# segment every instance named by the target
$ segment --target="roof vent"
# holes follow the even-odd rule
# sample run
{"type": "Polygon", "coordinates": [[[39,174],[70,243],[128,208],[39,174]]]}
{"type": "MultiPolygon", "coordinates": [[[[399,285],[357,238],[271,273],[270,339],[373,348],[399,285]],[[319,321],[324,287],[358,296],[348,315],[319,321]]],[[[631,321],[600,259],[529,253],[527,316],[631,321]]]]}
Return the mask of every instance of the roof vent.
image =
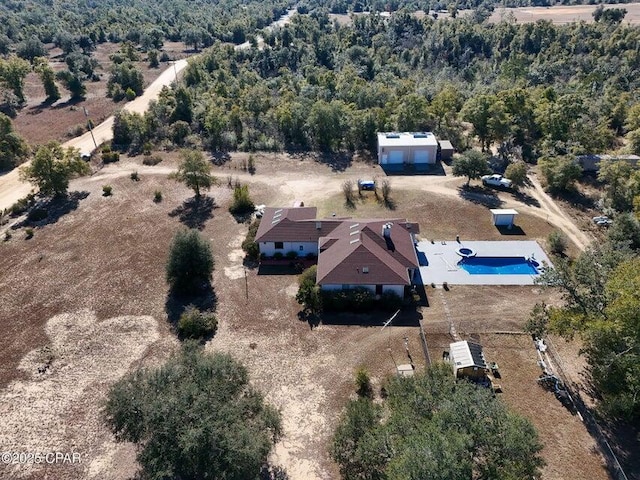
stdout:
{"type": "Polygon", "coordinates": [[[365,273],[369,273],[369,268],[367,267],[362,267],[362,273],[367,274],[365,273]]]}
{"type": "Polygon", "coordinates": [[[393,224],[390,222],[383,224],[382,233],[383,237],[388,238],[390,238],[391,234],[391,228],[393,224]]]}
{"type": "Polygon", "coordinates": [[[428,138],[429,136],[429,134],[425,132],[417,132],[419,133],[414,133],[413,136],[415,138],[428,138]]]}
{"type": "Polygon", "coordinates": [[[359,238],[357,238],[352,240],[351,239],[350,244],[352,244],[357,243],[359,240],[359,238]]]}
{"type": "Polygon", "coordinates": [[[322,222],[320,221],[316,221],[316,228],[317,230],[321,230],[322,226],[322,222]]]}
{"type": "Polygon", "coordinates": [[[400,137],[401,136],[397,133],[388,133],[387,135],[386,133],[386,138],[389,139],[399,139],[400,137]]]}

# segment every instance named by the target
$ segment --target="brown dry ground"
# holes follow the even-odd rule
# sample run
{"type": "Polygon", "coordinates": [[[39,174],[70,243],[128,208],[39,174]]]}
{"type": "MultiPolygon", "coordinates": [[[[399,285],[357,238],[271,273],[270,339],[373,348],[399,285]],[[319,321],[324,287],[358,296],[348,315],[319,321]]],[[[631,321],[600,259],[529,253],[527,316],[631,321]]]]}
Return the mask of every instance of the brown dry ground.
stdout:
{"type": "MultiPolygon", "coordinates": [[[[125,372],[139,366],[156,365],[176,348],[177,343],[167,321],[164,265],[171,238],[183,226],[175,212],[193,193],[165,177],[178,155],[161,153],[165,160],[156,167],[141,167],[142,158],[123,159],[117,169],[108,167],[92,176],[72,182],[71,190],[89,194],[56,221],[36,228],[34,238],[25,241],[24,229],[15,230],[12,239],[0,245],[0,321],[3,326],[0,355],[0,413],[6,426],[0,434],[4,450],[76,451],[82,454],[82,464],[72,466],[22,467],[7,470],[2,478],[75,478],[126,479],[135,471],[134,451],[130,445],[117,445],[100,421],[100,408],[110,385],[125,372]],[[113,186],[113,197],[102,197],[101,186],[107,183],[113,186]],[[164,200],[156,205],[152,200],[154,190],[161,189],[164,200]],[[126,171],[140,170],[140,182],[131,181],[126,171]],[[37,371],[48,364],[45,374],[37,371]]],[[[206,348],[230,352],[248,366],[253,381],[283,413],[285,436],[275,449],[272,461],[285,467],[293,479],[332,479],[339,475],[327,452],[332,432],[347,399],[354,394],[353,371],[365,365],[377,385],[395,370],[395,363],[408,363],[403,337],[407,336],[411,354],[420,369],[425,363],[416,326],[379,327],[387,316],[338,316],[313,329],[297,317],[296,275],[262,275],[250,268],[244,271],[240,246],[248,225],[237,223],[226,211],[231,196],[225,180],[228,175],[249,182],[255,203],[286,206],[299,199],[321,198],[323,180],[344,176],[363,179],[372,173],[371,165],[355,164],[338,174],[319,162],[277,156],[256,156],[258,173],[253,179],[237,167],[244,155],[234,155],[234,160],[214,170],[223,183],[209,192],[216,205],[201,232],[211,240],[216,263],[213,282],[218,300],[219,332],[206,348]],[[286,183],[269,184],[269,174],[277,172],[286,183]]],[[[533,304],[550,296],[533,287],[456,287],[447,292],[426,288],[430,306],[415,316],[405,312],[394,324],[404,324],[423,316],[432,355],[436,359],[449,341],[449,318],[461,336],[480,335],[490,359],[502,365],[504,400],[533,421],[545,446],[545,479],[607,478],[583,425],[536,385],[535,351],[528,337],[499,335],[490,332],[520,330],[533,304]]],[[[398,216],[420,221],[424,237],[495,238],[495,230],[477,218],[487,215],[486,208],[458,197],[394,190],[395,210],[390,211],[370,198],[343,212],[339,192],[326,192],[319,211],[360,216],[398,216]]],[[[527,238],[545,237],[551,227],[541,220],[523,215],[522,224],[527,238]]]]}
{"type": "MultiPolygon", "coordinates": [[[[582,21],[588,23],[594,22],[592,13],[598,5],[556,5],[549,7],[528,7],[506,8],[496,8],[487,21],[495,23],[505,20],[520,23],[531,23],[541,20],[548,20],[555,24],[565,24],[582,21]]],[[[622,23],[633,25],[640,24],[640,3],[626,3],[624,4],[616,4],[604,5],[605,9],[610,8],[624,8],[628,11],[622,23]]],[[[329,17],[342,25],[348,25],[352,23],[351,14],[330,14],[329,17]]],[[[460,10],[457,15],[464,17],[472,14],[473,10],[460,10]]],[[[438,20],[449,18],[449,14],[445,11],[438,13],[438,20]]],[[[417,18],[425,18],[425,11],[419,10],[414,13],[417,18]]],[[[360,13],[354,15],[364,15],[360,13]]]]}
{"type": "MultiPolygon", "coordinates": [[[[30,145],[43,144],[52,140],[63,142],[86,131],[86,118],[82,107],[86,108],[93,123],[97,125],[120,109],[126,101],[115,102],[107,96],[107,84],[112,63],[108,56],[118,51],[120,44],[107,43],[99,44],[91,56],[99,65],[96,70],[101,80],[94,82],[89,80],[85,83],[87,90],[86,99],[79,101],[71,101],[67,90],[57,81],[62,98],[51,105],[44,104],[46,97],[42,83],[38,75],[32,71],[25,79],[25,93],[27,100],[27,105],[19,111],[13,122],[16,131],[26,139],[30,145]]],[[[150,84],[167,67],[162,62],[158,68],[150,68],[145,54],[140,52],[141,60],[133,63],[143,72],[145,86],[150,84]]],[[[49,55],[50,66],[57,72],[67,68],[60,49],[50,46],[49,55]]],[[[186,57],[184,44],[176,42],[166,42],[163,50],[167,52],[171,58],[178,59],[186,57]]]]}

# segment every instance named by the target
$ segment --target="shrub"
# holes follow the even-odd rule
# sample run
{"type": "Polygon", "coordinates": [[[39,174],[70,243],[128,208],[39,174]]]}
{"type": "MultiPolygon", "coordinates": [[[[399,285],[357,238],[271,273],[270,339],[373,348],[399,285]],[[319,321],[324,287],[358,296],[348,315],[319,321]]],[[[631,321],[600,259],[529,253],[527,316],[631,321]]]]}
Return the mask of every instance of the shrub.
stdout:
{"type": "Polygon", "coordinates": [[[103,196],[107,197],[112,195],[112,187],[109,185],[104,185],[102,188],[103,192],[103,196]]]}
{"type": "Polygon", "coordinates": [[[388,202],[391,191],[391,187],[390,183],[387,179],[383,179],[382,183],[381,184],[381,192],[383,199],[384,202],[388,202]]]}
{"type": "Polygon", "coordinates": [[[361,367],[357,370],[355,379],[357,391],[358,396],[368,398],[373,398],[373,389],[371,384],[370,377],[367,371],[364,367],[361,367]]]}
{"type": "Polygon", "coordinates": [[[255,161],[253,155],[249,155],[248,162],[248,169],[249,173],[253,175],[256,171],[255,165],[255,161]]]}
{"type": "Polygon", "coordinates": [[[286,253],[286,258],[291,259],[297,259],[298,257],[298,253],[295,251],[290,251],[286,253]]]}
{"type": "Polygon", "coordinates": [[[303,306],[305,311],[315,314],[319,313],[322,309],[322,300],[319,287],[316,284],[317,266],[312,266],[302,272],[298,280],[299,284],[299,288],[296,297],[296,301],[303,306]]]}
{"type": "Polygon", "coordinates": [[[233,198],[233,202],[229,209],[230,213],[234,215],[241,215],[249,213],[254,211],[255,206],[249,195],[248,185],[242,185],[234,187],[233,198]]]}
{"type": "Polygon", "coordinates": [[[208,339],[215,335],[217,328],[217,320],[214,314],[210,312],[203,312],[199,310],[193,305],[189,305],[185,310],[180,317],[177,328],[180,338],[187,339],[208,339]]]}
{"type": "Polygon", "coordinates": [[[30,211],[27,217],[29,221],[36,222],[44,219],[48,216],[48,212],[46,209],[42,208],[34,208],[34,209],[30,211]]]}
{"type": "Polygon", "coordinates": [[[157,155],[150,155],[145,157],[143,160],[143,165],[152,166],[154,166],[162,162],[162,157],[161,157],[157,155]]]}
{"type": "Polygon", "coordinates": [[[130,174],[131,181],[136,181],[136,182],[140,180],[140,179],[139,175],[137,171],[135,171],[130,174]]]}
{"type": "Polygon", "coordinates": [[[353,204],[354,197],[353,194],[353,182],[350,180],[345,180],[342,185],[342,190],[345,198],[345,202],[348,204],[353,204]]]}
{"type": "Polygon", "coordinates": [[[24,238],[29,239],[30,239],[33,237],[34,233],[34,229],[32,228],[26,228],[25,231],[26,237],[24,238]]]}
{"type": "Polygon", "coordinates": [[[322,303],[324,310],[340,312],[346,311],[357,312],[368,312],[376,309],[386,311],[390,311],[397,310],[402,305],[402,299],[393,293],[389,292],[382,294],[378,300],[373,292],[364,288],[355,288],[355,289],[335,291],[321,291],[322,303]]]}
{"type": "Polygon", "coordinates": [[[260,224],[260,219],[255,219],[250,225],[245,239],[242,244],[242,248],[245,253],[249,259],[253,260],[257,260],[260,254],[258,245],[255,241],[255,237],[260,224]]]}
{"type": "Polygon", "coordinates": [[[126,89],[125,94],[126,97],[128,101],[130,101],[136,98],[137,95],[135,91],[129,87],[129,88],[126,89]]]}
{"type": "Polygon", "coordinates": [[[116,162],[120,160],[120,153],[116,152],[110,150],[106,151],[103,148],[102,157],[102,162],[106,164],[116,162]]]}
{"type": "Polygon", "coordinates": [[[29,202],[26,198],[22,198],[14,203],[10,208],[11,215],[13,216],[17,216],[22,214],[27,210],[29,206],[29,202]]]}
{"type": "Polygon", "coordinates": [[[561,231],[555,230],[548,235],[547,240],[547,244],[550,252],[555,255],[563,255],[566,250],[568,246],[568,242],[566,237],[561,231]]]}
{"type": "Polygon", "coordinates": [[[279,259],[277,260],[283,259],[284,256],[283,256],[282,252],[275,252],[273,256],[274,259],[279,259]]]}

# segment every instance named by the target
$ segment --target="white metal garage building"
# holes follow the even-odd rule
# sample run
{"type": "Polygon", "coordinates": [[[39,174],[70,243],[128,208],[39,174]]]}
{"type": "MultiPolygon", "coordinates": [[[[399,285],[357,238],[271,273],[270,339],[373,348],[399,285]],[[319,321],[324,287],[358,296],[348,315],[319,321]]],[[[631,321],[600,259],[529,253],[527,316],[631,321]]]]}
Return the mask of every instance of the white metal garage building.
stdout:
{"type": "Polygon", "coordinates": [[[432,165],[436,163],[437,148],[438,143],[433,133],[427,132],[380,132],[378,135],[378,157],[380,165],[399,166],[405,164],[411,164],[432,165]]]}

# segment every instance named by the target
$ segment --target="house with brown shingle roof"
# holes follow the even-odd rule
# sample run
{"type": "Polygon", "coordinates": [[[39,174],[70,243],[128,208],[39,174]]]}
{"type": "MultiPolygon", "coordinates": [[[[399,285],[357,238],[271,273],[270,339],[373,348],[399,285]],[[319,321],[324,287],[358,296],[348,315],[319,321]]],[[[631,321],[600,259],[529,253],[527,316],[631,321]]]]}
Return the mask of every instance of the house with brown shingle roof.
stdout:
{"type": "Polygon", "coordinates": [[[391,292],[403,297],[405,287],[411,285],[419,266],[415,247],[416,235],[419,231],[419,226],[404,219],[361,219],[339,218],[316,219],[316,207],[300,208],[266,208],[256,235],[261,254],[270,257],[280,251],[285,257],[289,251],[297,252],[298,256],[318,255],[317,283],[323,290],[335,290],[365,288],[376,294],[391,292]]]}

